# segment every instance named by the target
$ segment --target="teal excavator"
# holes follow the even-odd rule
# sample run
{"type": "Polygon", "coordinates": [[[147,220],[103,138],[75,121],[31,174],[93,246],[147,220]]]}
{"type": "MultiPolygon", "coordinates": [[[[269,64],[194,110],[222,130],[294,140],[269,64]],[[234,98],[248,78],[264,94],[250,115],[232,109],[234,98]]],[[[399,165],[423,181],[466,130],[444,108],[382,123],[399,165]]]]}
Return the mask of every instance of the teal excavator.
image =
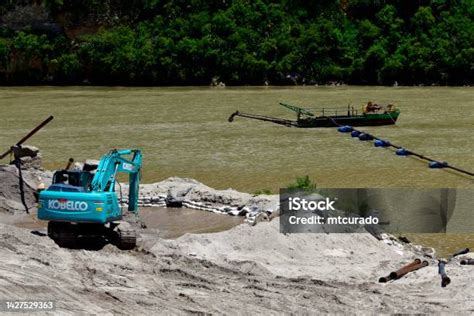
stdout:
{"type": "Polygon", "coordinates": [[[38,211],[38,219],[48,220],[48,236],[54,240],[58,245],[65,247],[75,247],[81,238],[92,240],[101,239],[114,244],[121,249],[133,249],[136,245],[136,233],[128,222],[123,221],[122,207],[115,191],[118,182],[116,178],[118,173],[128,173],[129,177],[128,211],[138,216],[138,198],[142,159],[142,155],[140,149],[128,149],[126,150],[112,150],[101,158],[96,170],[89,170],[85,167],[81,170],[72,170],[68,167],[63,170],[59,170],[54,173],[52,184],[39,194],[38,211]]]}

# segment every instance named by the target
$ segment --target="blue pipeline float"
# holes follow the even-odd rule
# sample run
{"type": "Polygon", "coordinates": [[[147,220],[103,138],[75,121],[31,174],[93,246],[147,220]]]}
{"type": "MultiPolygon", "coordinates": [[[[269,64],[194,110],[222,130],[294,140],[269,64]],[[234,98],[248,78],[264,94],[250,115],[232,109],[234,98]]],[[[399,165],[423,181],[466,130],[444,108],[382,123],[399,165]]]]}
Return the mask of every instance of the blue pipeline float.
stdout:
{"type": "Polygon", "coordinates": [[[360,131],[354,130],[351,132],[351,136],[354,137],[360,137],[358,136],[362,133],[360,131]]]}
{"type": "Polygon", "coordinates": [[[371,134],[365,133],[360,133],[359,137],[358,135],[359,140],[364,141],[369,141],[374,139],[374,138],[371,134]]]}
{"type": "Polygon", "coordinates": [[[439,169],[448,167],[448,163],[446,162],[433,161],[429,162],[429,168],[435,169],[439,169]]]}
{"type": "Polygon", "coordinates": [[[404,148],[398,148],[396,151],[396,155],[401,156],[407,156],[411,154],[412,153],[404,148]]]}
{"type": "Polygon", "coordinates": [[[350,126],[346,125],[344,126],[340,126],[338,129],[339,132],[344,133],[348,133],[353,131],[353,128],[350,126]]]}
{"type": "Polygon", "coordinates": [[[374,146],[377,147],[389,147],[391,145],[389,141],[378,139],[377,138],[374,142],[374,146]]]}

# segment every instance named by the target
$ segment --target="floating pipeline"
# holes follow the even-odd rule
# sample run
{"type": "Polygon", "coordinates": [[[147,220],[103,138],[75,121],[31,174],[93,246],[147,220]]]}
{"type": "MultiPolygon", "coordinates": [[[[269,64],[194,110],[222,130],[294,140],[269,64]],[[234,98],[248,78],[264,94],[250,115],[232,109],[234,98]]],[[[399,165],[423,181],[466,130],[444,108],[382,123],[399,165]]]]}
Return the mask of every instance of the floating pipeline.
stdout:
{"type": "Polygon", "coordinates": [[[374,147],[386,148],[391,147],[396,149],[396,156],[414,156],[422,160],[428,161],[429,168],[434,169],[450,169],[470,176],[474,176],[474,173],[454,166],[448,164],[448,162],[444,162],[438,161],[418,153],[409,150],[403,147],[396,145],[392,143],[387,140],[382,139],[373,135],[356,129],[351,126],[338,124],[333,118],[329,118],[338,126],[338,131],[342,133],[350,133],[351,137],[356,138],[362,141],[369,141],[374,140],[374,147]]]}

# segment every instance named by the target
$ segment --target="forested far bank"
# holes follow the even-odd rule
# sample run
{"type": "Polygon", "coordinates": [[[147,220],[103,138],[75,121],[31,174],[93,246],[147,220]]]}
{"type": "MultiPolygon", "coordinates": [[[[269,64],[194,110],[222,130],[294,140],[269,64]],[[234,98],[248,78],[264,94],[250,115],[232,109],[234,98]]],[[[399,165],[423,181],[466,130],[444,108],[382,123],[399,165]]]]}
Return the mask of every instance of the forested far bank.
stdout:
{"type": "Polygon", "coordinates": [[[212,81],[235,85],[252,85],[325,84],[329,82],[343,82],[349,84],[411,85],[416,84],[462,85],[474,83],[474,0],[372,0],[278,1],[128,0],[26,0],[14,1],[10,0],[0,3],[0,84],[20,85],[28,84],[159,85],[209,85],[212,81]]]}

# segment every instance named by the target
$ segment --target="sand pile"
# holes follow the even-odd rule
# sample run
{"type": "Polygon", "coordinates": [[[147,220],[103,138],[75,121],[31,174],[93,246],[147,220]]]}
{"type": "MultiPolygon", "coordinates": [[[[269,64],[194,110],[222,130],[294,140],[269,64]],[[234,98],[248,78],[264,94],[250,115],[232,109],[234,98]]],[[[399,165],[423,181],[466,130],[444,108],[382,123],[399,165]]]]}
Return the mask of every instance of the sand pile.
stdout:
{"type": "Polygon", "coordinates": [[[329,280],[345,280],[349,278],[355,281],[364,282],[369,279],[378,280],[377,276],[380,270],[387,266],[392,262],[411,261],[415,254],[398,243],[391,245],[379,241],[367,233],[341,234],[280,234],[279,229],[279,221],[276,219],[270,222],[262,222],[258,224],[258,229],[243,225],[219,234],[219,239],[213,234],[192,235],[188,234],[178,239],[178,244],[185,253],[193,254],[198,258],[211,261],[226,266],[230,266],[242,261],[251,261],[277,275],[288,277],[300,277],[307,276],[329,280]]]}
{"type": "Polygon", "coordinates": [[[140,247],[132,251],[120,251],[109,244],[99,251],[61,249],[47,237],[9,225],[0,224],[0,299],[55,299],[60,313],[123,313],[148,314],[153,312],[178,314],[187,313],[262,313],[266,314],[311,313],[434,313],[458,312],[462,314],[472,311],[473,287],[472,267],[461,267],[456,264],[449,265],[447,269],[453,283],[446,289],[440,288],[436,267],[432,265],[393,283],[379,284],[376,279],[382,274],[394,269],[414,256],[409,250],[377,241],[369,235],[281,235],[277,229],[277,221],[251,227],[245,224],[226,232],[202,235],[188,235],[176,240],[162,240],[151,232],[144,231],[139,241],[140,247]]]}
{"type": "MultiPolygon", "coordinates": [[[[149,207],[153,206],[158,207],[172,206],[192,208],[222,214],[246,216],[252,222],[258,214],[263,213],[271,214],[278,211],[279,207],[279,199],[278,195],[253,195],[236,191],[232,189],[222,190],[217,190],[209,187],[193,179],[173,177],[156,183],[140,185],[139,202],[139,206],[149,207]]],[[[122,197],[125,204],[128,200],[128,184],[122,185],[122,197]]]]}

